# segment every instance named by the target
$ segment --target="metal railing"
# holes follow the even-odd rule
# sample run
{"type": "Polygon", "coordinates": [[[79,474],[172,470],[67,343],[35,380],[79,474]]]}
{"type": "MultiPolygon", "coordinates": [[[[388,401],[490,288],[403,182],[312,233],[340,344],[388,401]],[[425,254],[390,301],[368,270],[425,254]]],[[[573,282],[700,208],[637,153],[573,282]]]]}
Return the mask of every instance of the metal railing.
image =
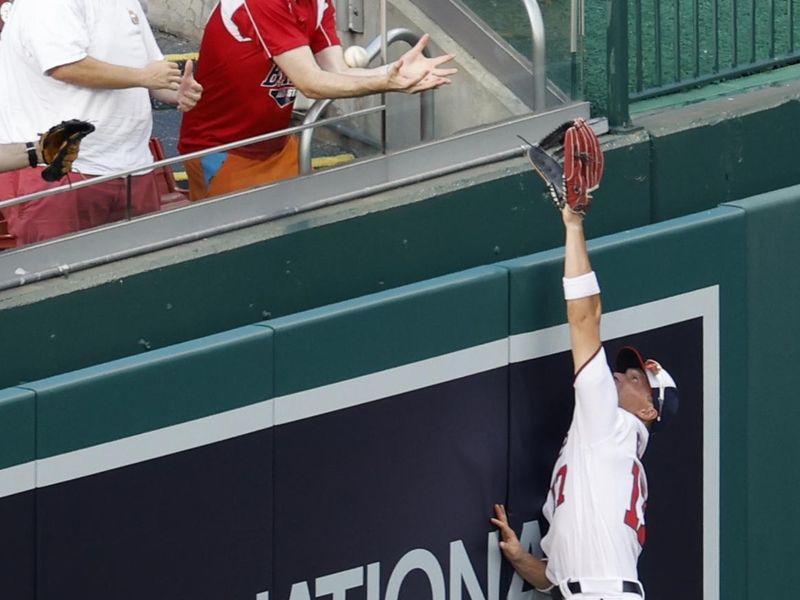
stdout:
{"type": "MultiPolygon", "coordinates": [[[[589,119],[589,104],[584,102],[556,108],[538,115],[526,114],[511,120],[484,126],[412,148],[369,158],[338,169],[329,169],[309,177],[299,177],[281,181],[278,193],[270,193],[266,188],[243,190],[230,200],[198,202],[192,206],[154,213],[26,246],[0,253],[0,291],[55,277],[64,276],[94,267],[252,227],[320,208],[332,206],[520,156],[522,151],[517,136],[538,140],[563,122],[580,117],[589,119]]],[[[279,228],[282,234],[315,225],[317,220],[309,218],[279,228]]],[[[153,167],[167,166],[186,157],[178,157],[149,165],[153,167]]],[[[602,120],[591,124],[598,134],[607,131],[602,120]]],[[[131,170],[105,177],[105,181],[135,171],[131,170]]],[[[383,107],[375,107],[361,113],[376,112],[383,107]]],[[[317,123],[324,126],[332,123],[331,119],[317,123]]],[[[93,181],[88,181],[74,185],[84,187],[93,181]]],[[[20,202],[32,199],[31,195],[15,201],[20,202]]],[[[68,190],[66,186],[48,193],[68,190]]],[[[440,192],[428,190],[434,197],[440,192]]]]}
{"type": "MultiPolygon", "coordinates": [[[[499,79],[501,83],[535,112],[545,111],[549,91],[546,68],[545,27],[538,0],[506,0],[499,2],[452,0],[414,0],[414,5],[423,11],[434,23],[459,44],[465,53],[471,55],[489,72],[499,79]],[[532,61],[528,60],[527,53],[516,47],[496,29],[499,25],[486,15],[507,12],[509,5],[521,2],[525,10],[531,34],[531,51],[532,61]]],[[[551,97],[551,106],[561,102],[553,102],[551,97]]]]}
{"type": "Polygon", "coordinates": [[[546,105],[546,65],[545,32],[544,20],[537,0],[523,0],[524,5],[530,22],[533,46],[532,51],[533,89],[533,108],[536,112],[544,110],[546,105]]]}
{"type": "Polygon", "coordinates": [[[618,112],[627,109],[620,97],[624,94],[628,100],[635,101],[684,90],[711,82],[754,73],[793,63],[800,62],[800,51],[795,42],[795,0],[656,0],[613,0],[609,25],[609,78],[618,78],[609,83],[609,107],[618,113],[608,117],[614,123],[627,121],[627,116],[618,112]],[[627,69],[611,71],[611,65],[627,65],[627,69]],[[629,62],[627,56],[629,48],[634,52],[629,62]],[[619,41],[611,45],[612,38],[619,41]]]}
{"type": "Polygon", "coordinates": [[[88,178],[80,181],[6,200],[0,202],[0,209],[72,190],[76,190],[105,182],[123,178],[128,178],[128,193],[127,202],[130,211],[130,177],[137,174],[173,165],[187,160],[201,158],[208,155],[233,149],[301,132],[314,127],[329,125],[352,118],[380,112],[386,108],[383,104],[377,106],[354,111],[344,115],[328,118],[312,124],[296,126],[199,151],[157,161],[147,165],[138,165],[132,168],[111,174],[88,178]]]}
{"type": "MultiPolygon", "coordinates": [[[[312,173],[312,158],[311,153],[313,136],[315,131],[314,125],[322,114],[334,100],[330,99],[321,99],[314,102],[308,110],[303,122],[304,126],[311,126],[301,132],[299,144],[299,155],[300,175],[312,173]]],[[[420,134],[423,141],[434,139],[434,101],[433,90],[420,93],[420,134]]],[[[386,46],[399,42],[406,42],[412,47],[419,42],[420,36],[409,29],[403,28],[398,28],[387,31],[386,36],[386,46]]],[[[379,35],[370,42],[365,48],[370,62],[382,53],[383,41],[383,36],[379,35]]],[[[431,57],[427,47],[423,53],[426,57],[431,57]]],[[[385,148],[385,139],[382,144],[385,148]]]]}

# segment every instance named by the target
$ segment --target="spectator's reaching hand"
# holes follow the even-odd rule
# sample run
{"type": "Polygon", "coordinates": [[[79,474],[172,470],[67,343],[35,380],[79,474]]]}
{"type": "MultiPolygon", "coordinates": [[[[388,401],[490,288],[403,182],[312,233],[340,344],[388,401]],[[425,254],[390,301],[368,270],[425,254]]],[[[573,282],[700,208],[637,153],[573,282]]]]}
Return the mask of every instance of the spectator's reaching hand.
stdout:
{"type": "Polygon", "coordinates": [[[410,93],[414,93],[437,88],[452,81],[448,78],[458,72],[457,68],[438,68],[443,64],[453,60],[454,55],[448,54],[430,58],[424,56],[423,52],[427,45],[430,38],[426,33],[415,46],[407,52],[397,61],[389,66],[390,85],[398,91],[404,91],[410,93]]]}

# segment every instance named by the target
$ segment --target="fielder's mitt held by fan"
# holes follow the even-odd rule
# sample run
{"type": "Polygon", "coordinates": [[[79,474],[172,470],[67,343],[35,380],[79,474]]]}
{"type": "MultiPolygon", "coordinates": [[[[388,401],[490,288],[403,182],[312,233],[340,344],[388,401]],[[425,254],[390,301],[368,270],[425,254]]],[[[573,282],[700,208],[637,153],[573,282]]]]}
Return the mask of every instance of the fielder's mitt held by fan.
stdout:
{"type": "Polygon", "coordinates": [[[591,192],[599,187],[604,167],[604,158],[597,136],[589,125],[581,118],[564,124],[541,140],[539,144],[531,144],[523,139],[526,143],[525,152],[535,171],[540,175],[547,185],[554,203],[559,210],[566,205],[575,213],[585,215],[591,203],[591,192]]]}
{"type": "Polygon", "coordinates": [[[40,152],[43,161],[47,166],[42,172],[42,178],[49,182],[57,181],[70,172],[73,162],[78,156],[81,140],[96,129],[93,124],[81,120],[72,119],[51,127],[47,132],[41,134],[39,142],[40,152]]]}

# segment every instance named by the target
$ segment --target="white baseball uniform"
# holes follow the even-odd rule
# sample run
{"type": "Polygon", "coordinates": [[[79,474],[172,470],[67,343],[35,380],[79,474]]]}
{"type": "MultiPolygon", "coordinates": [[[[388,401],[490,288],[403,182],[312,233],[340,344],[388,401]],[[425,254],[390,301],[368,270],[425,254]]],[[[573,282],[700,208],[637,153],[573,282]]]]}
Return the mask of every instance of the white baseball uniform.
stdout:
{"type": "Polygon", "coordinates": [[[644,514],[647,497],[647,481],[641,461],[649,438],[649,431],[638,418],[618,406],[617,390],[602,346],[575,377],[575,407],[572,422],[553,471],[550,490],[543,511],[550,524],[549,531],[540,544],[548,557],[546,574],[550,580],[559,584],[565,596],[571,595],[565,586],[568,581],[580,581],[583,592],[579,597],[628,598],[642,597],[622,593],[621,581],[638,582],[637,562],[645,536],[644,514]]]}

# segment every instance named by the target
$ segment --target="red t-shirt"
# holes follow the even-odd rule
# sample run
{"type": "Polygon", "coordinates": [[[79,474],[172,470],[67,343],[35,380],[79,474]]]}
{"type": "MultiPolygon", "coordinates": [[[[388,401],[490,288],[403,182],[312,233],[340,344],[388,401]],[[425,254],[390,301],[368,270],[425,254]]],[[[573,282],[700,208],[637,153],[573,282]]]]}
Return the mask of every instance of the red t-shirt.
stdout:
{"type": "MultiPolygon", "coordinates": [[[[300,46],[309,46],[313,54],[340,43],[336,32],[333,0],[247,0],[222,0],[210,16],[201,43],[195,77],[203,86],[203,95],[196,107],[183,116],[178,147],[181,153],[187,153],[287,128],[290,122],[296,89],[271,58],[300,46]]],[[[237,149],[236,153],[258,158],[271,154],[284,146],[285,137],[237,149]]]]}

